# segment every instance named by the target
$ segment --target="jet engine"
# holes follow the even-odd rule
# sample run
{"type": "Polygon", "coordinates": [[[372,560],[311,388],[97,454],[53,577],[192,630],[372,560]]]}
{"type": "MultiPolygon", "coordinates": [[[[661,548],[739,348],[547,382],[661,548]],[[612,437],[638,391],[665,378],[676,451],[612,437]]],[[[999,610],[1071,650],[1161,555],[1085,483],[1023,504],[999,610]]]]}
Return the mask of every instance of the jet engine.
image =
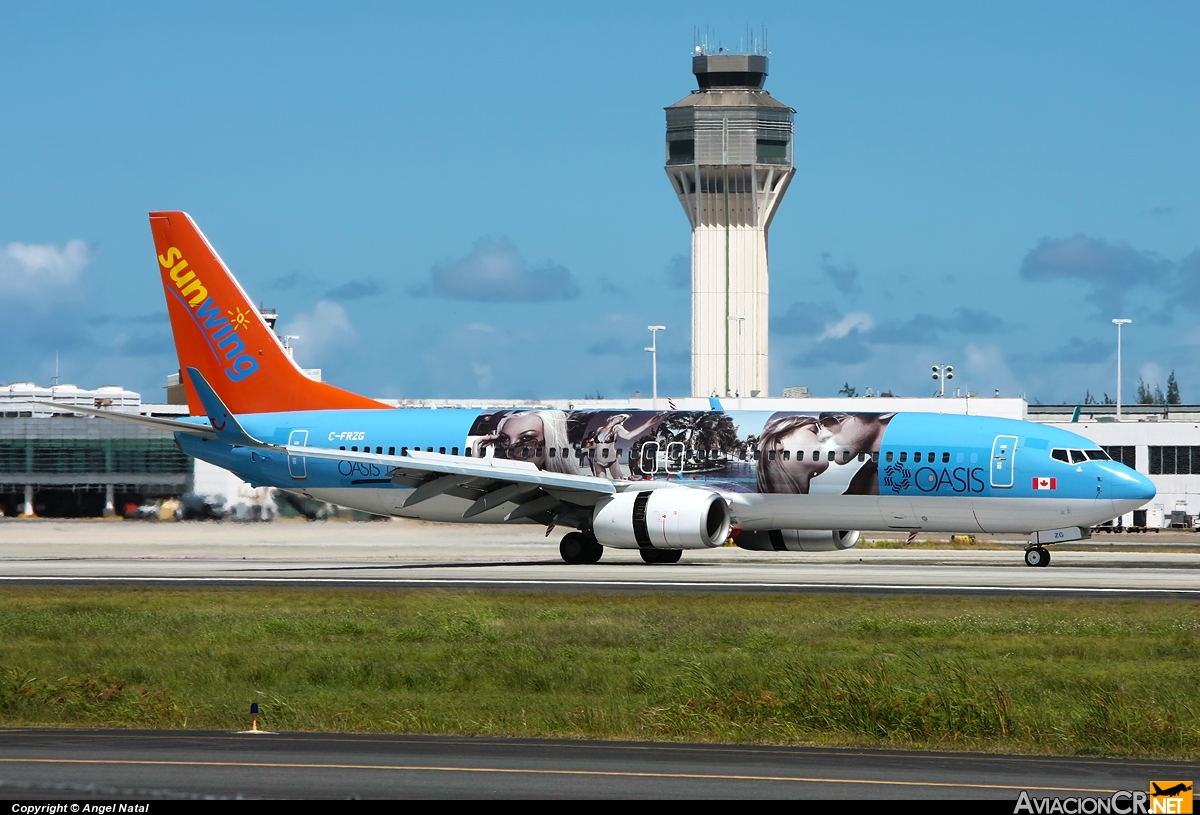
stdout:
{"type": "Polygon", "coordinates": [[[717,493],[683,486],[640,491],[632,488],[602,500],[595,508],[593,516],[593,531],[599,543],[609,547],[624,548],[699,549],[721,546],[729,537],[731,525],[730,509],[724,499],[717,493]]]}
{"type": "Polygon", "coordinates": [[[860,537],[859,531],[793,530],[777,530],[750,532],[742,530],[734,539],[737,546],[744,549],[759,551],[798,551],[811,552],[844,550],[853,547],[860,537]]]}

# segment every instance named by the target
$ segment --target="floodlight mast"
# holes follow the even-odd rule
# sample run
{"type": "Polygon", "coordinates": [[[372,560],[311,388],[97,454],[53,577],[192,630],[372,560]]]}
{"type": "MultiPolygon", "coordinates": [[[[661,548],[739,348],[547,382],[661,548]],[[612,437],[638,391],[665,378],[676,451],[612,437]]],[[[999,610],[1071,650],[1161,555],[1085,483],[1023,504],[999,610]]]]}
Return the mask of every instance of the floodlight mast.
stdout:
{"type": "Polygon", "coordinates": [[[953,365],[936,364],[932,366],[932,378],[935,380],[940,380],[940,390],[938,395],[940,399],[945,396],[945,382],[950,379],[953,379],[953,365]]]}
{"type": "Polygon", "coordinates": [[[1111,322],[1117,326],[1117,377],[1116,400],[1116,419],[1119,423],[1122,419],[1121,408],[1121,329],[1123,325],[1130,324],[1133,320],[1125,318],[1114,318],[1111,322]]]}
{"type": "Polygon", "coordinates": [[[652,356],[652,407],[656,410],[658,406],[657,403],[658,396],[657,391],[657,365],[656,340],[657,332],[666,330],[665,326],[658,325],[656,326],[648,326],[648,330],[652,331],[652,346],[644,349],[646,352],[650,352],[652,356]]]}

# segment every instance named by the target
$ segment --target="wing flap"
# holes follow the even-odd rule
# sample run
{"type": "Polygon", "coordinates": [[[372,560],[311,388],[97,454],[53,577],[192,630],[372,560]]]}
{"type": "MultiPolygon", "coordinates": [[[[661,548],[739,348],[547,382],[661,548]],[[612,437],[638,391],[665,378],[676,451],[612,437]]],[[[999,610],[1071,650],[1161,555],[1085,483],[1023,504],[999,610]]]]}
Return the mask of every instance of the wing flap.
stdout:
{"type": "Polygon", "coordinates": [[[614,494],[618,488],[611,482],[600,477],[555,473],[541,470],[531,463],[486,458],[474,459],[437,453],[411,451],[406,457],[290,445],[285,448],[289,456],[314,458],[336,461],[345,461],[379,465],[397,471],[403,477],[437,474],[462,476],[460,484],[469,478],[508,484],[519,484],[565,491],[572,491],[602,495],[614,494]]]}

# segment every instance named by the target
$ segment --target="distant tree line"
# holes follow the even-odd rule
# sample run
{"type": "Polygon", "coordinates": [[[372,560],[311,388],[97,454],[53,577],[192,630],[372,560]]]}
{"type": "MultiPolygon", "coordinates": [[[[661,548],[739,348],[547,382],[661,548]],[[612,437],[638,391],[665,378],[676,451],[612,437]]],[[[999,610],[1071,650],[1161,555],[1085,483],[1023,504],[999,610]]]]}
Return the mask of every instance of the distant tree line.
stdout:
{"type": "Polygon", "coordinates": [[[1159,385],[1155,384],[1152,391],[1148,384],[1140,377],[1137,392],[1137,403],[1145,405],[1176,405],[1181,404],[1180,390],[1173,369],[1167,381],[1167,389],[1165,395],[1159,385]]]}
{"type": "MultiPolygon", "coordinates": [[[[1177,405],[1182,404],[1179,386],[1173,369],[1167,381],[1167,388],[1165,394],[1160,386],[1156,383],[1152,388],[1139,376],[1136,403],[1144,405],[1177,405]]],[[[1113,405],[1116,401],[1105,392],[1101,401],[1088,390],[1085,395],[1084,405],[1113,405]]]]}

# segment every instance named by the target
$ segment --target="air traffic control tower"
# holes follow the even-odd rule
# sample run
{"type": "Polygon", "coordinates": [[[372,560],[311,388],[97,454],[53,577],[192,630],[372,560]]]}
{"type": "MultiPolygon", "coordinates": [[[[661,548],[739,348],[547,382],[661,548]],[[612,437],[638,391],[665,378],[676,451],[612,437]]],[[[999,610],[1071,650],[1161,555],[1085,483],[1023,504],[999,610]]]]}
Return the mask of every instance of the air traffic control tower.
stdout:
{"type": "Polygon", "coordinates": [[[794,173],[793,158],[793,109],[772,98],[763,88],[769,61],[764,54],[710,54],[699,48],[691,63],[699,89],[666,109],[666,171],[692,226],[692,395],[697,396],[768,396],[768,228],[794,173]]]}

